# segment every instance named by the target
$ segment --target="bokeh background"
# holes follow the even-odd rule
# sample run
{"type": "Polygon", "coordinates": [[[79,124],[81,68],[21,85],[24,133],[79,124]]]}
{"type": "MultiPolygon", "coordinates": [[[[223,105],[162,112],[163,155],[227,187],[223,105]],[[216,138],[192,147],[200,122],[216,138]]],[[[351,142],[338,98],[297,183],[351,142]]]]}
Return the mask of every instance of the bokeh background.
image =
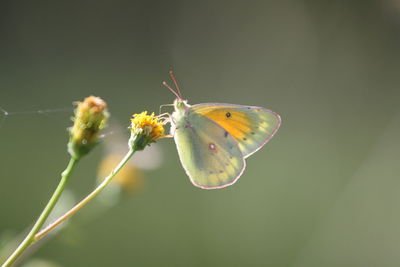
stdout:
{"type": "MultiPolygon", "coordinates": [[[[247,160],[247,169],[236,185],[220,190],[207,191],[192,187],[182,168],[172,139],[159,141],[157,147],[163,160],[156,169],[142,170],[143,180],[138,190],[124,196],[101,212],[93,212],[98,204],[87,207],[62,230],[21,263],[28,266],[90,266],[400,266],[400,105],[400,37],[400,4],[397,0],[353,1],[289,1],[13,1],[1,0],[0,5],[0,107],[10,114],[0,116],[0,238],[3,249],[32,223],[51,195],[67,162],[66,144],[68,139],[66,128],[71,125],[72,103],[89,95],[101,96],[108,102],[113,122],[121,124],[122,130],[107,129],[103,142],[107,143],[115,133],[124,134],[131,114],[147,110],[157,112],[159,105],[173,102],[173,95],[160,85],[168,76],[168,70],[174,70],[189,103],[220,102],[264,106],[279,113],[284,121],[280,131],[264,148],[247,160]]],[[[77,201],[94,187],[99,163],[108,150],[101,145],[79,164],[67,188],[77,201]]],[[[151,165],[152,156],[146,161],[151,165]]]]}

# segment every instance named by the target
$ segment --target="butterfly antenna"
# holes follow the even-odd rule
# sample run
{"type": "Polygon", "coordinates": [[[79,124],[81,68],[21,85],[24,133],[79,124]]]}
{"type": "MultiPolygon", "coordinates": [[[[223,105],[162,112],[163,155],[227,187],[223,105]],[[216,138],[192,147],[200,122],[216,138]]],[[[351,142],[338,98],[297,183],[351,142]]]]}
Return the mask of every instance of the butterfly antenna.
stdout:
{"type": "Polygon", "coordinates": [[[182,96],[179,85],[178,84],[172,71],[169,71],[169,74],[177,90],[180,97],[181,99],[182,97],[182,96]]]}
{"type": "Polygon", "coordinates": [[[181,99],[180,95],[169,86],[168,83],[167,84],[164,80],[162,84],[170,90],[177,98],[177,99],[181,100],[181,99]]]}

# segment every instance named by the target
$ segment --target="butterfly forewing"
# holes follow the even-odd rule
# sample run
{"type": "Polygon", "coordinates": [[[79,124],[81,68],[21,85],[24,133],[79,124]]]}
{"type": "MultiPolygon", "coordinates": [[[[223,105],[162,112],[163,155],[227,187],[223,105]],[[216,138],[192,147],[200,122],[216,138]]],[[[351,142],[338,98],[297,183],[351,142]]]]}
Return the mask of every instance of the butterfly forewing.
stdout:
{"type": "Polygon", "coordinates": [[[245,167],[245,161],[237,143],[230,133],[206,117],[194,112],[189,111],[186,115],[183,122],[178,122],[174,135],[175,141],[182,164],[193,184],[199,187],[207,189],[221,188],[233,184],[241,175],[245,167]]]}
{"type": "Polygon", "coordinates": [[[248,157],[259,149],[271,139],[278,129],[281,123],[280,116],[273,111],[260,107],[213,103],[206,103],[190,106],[193,111],[206,117],[225,129],[237,142],[240,149],[244,157],[248,157]]]}

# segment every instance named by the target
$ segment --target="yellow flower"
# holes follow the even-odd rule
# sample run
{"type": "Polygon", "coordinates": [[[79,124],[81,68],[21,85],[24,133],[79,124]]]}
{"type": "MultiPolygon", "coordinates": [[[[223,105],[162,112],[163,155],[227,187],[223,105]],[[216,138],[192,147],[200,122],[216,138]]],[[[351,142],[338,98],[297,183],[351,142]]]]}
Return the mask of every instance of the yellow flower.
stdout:
{"type": "MultiPolygon", "coordinates": [[[[131,193],[139,189],[143,186],[143,174],[141,170],[132,164],[128,164],[117,174],[116,174],[111,183],[112,184],[120,187],[124,193],[131,193]]],[[[99,182],[110,173],[119,162],[120,162],[121,158],[119,154],[110,154],[105,157],[101,162],[99,166],[98,172],[98,176],[99,182]]]]}
{"type": "Polygon", "coordinates": [[[165,136],[164,123],[157,117],[153,113],[150,115],[147,114],[147,110],[139,114],[134,114],[131,119],[131,127],[130,125],[131,132],[131,136],[129,144],[131,149],[138,150],[142,150],[148,145],[156,141],[156,140],[165,136]]]}
{"type": "Polygon", "coordinates": [[[85,98],[83,102],[76,102],[77,107],[75,111],[75,117],[73,118],[74,124],[72,128],[70,128],[70,140],[68,146],[68,150],[72,157],[79,158],[84,155],[88,153],[97,143],[99,132],[105,125],[106,121],[109,116],[107,109],[107,105],[100,97],[90,96],[85,98]]]}

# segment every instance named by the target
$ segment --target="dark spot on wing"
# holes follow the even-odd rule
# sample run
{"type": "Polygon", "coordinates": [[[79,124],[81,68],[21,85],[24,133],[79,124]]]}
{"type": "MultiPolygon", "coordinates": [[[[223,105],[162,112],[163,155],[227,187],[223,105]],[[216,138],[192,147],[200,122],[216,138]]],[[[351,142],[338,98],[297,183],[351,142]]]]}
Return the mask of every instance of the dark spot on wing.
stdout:
{"type": "Polygon", "coordinates": [[[248,140],[246,139],[248,138],[243,138],[244,141],[248,140]]]}
{"type": "Polygon", "coordinates": [[[226,115],[227,118],[230,118],[232,116],[230,112],[227,112],[226,115]]]}
{"type": "Polygon", "coordinates": [[[211,152],[216,152],[217,149],[215,144],[213,143],[209,143],[208,147],[211,152]]]}
{"type": "Polygon", "coordinates": [[[226,130],[224,133],[224,134],[225,139],[228,135],[228,132],[226,130]]]}
{"type": "Polygon", "coordinates": [[[251,132],[252,135],[256,134],[254,133],[256,132],[251,132]]]}
{"type": "Polygon", "coordinates": [[[218,171],[221,173],[223,173],[223,170],[218,171]]]}

